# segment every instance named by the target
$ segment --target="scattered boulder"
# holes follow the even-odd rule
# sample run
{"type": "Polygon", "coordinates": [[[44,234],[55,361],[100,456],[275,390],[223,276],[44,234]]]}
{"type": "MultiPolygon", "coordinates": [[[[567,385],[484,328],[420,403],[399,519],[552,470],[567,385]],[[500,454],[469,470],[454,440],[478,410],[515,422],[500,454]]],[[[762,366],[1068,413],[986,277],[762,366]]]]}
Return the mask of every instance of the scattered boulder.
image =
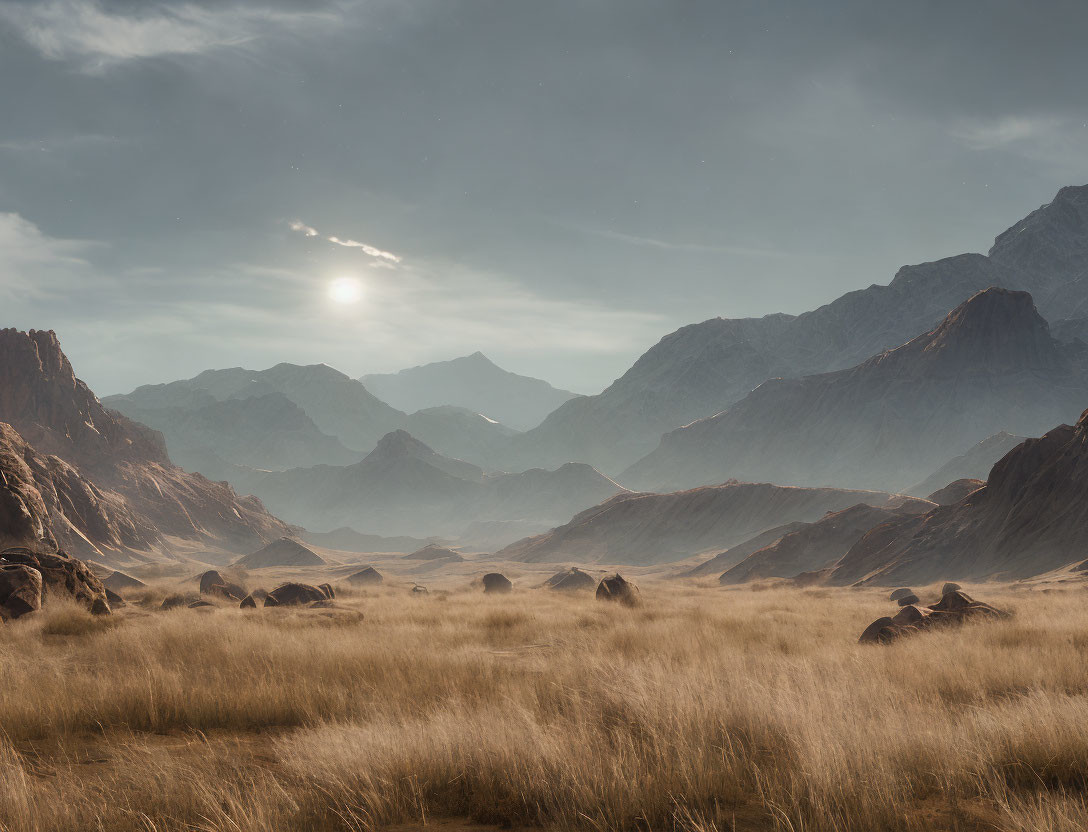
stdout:
{"type": "Polygon", "coordinates": [[[47,603],[50,594],[66,595],[75,599],[89,609],[97,598],[105,602],[105,587],[99,579],[83,561],[73,558],[62,552],[54,553],[37,553],[24,548],[14,548],[0,552],[0,566],[7,564],[20,564],[36,570],[41,574],[43,587],[42,602],[47,603]]]}
{"type": "Polygon", "coordinates": [[[199,576],[199,590],[201,594],[208,594],[213,586],[225,586],[227,582],[225,578],[216,570],[209,570],[199,576]]]}
{"type": "Polygon", "coordinates": [[[593,590],[597,583],[596,579],[588,573],[576,567],[571,568],[558,573],[550,578],[545,584],[548,589],[563,591],[593,590]]]}
{"type": "Polygon", "coordinates": [[[975,600],[958,589],[944,594],[939,602],[928,607],[919,606],[915,603],[900,603],[902,607],[894,618],[882,617],[868,626],[859,639],[859,643],[888,643],[902,636],[941,626],[956,626],[972,618],[1008,618],[1010,613],[975,600]]]}
{"type": "Polygon", "coordinates": [[[484,592],[498,594],[511,592],[513,587],[512,582],[501,573],[487,573],[482,578],[484,592]]]}
{"type": "Polygon", "coordinates": [[[946,582],[942,589],[942,598],[952,592],[958,591],[963,588],[958,584],[953,582],[946,582]]]}
{"type": "Polygon", "coordinates": [[[318,587],[325,595],[327,599],[331,600],[335,598],[335,592],[331,584],[327,583],[320,584],[318,587]]]}
{"type": "Polygon", "coordinates": [[[912,589],[906,588],[897,588],[889,596],[891,601],[898,601],[903,598],[916,595],[915,594],[912,589]]]}
{"type": "Polygon", "coordinates": [[[252,594],[248,594],[240,603],[240,609],[256,609],[257,605],[256,600],[252,594]]]}
{"type": "Polygon", "coordinates": [[[213,607],[214,605],[207,601],[202,599],[198,599],[189,603],[187,606],[190,609],[202,608],[207,607],[213,607]]]}
{"type": "Polygon", "coordinates": [[[289,582],[278,587],[268,594],[264,601],[264,607],[300,605],[305,605],[320,600],[328,600],[324,592],[320,589],[311,585],[289,582]]]}
{"type": "Polygon", "coordinates": [[[383,583],[384,578],[377,570],[370,566],[348,576],[346,580],[351,584],[364,586],[369,585],[378,585],[383,583]]]}
{"type": "Polygon", "coordinates": [[[897,599],[897,602],[900,607],[904,607],[920,603],[919,597],[912,593],[897,599]]]}
{"type": "Polygon", "coordinates": [[[18,564],[0,564],[0,620],[13,620],[41,609],[44,579],[39,571],[29,566],[18,564]]]}
{"type": "Polygon", "coordinates": [[[112,610],[128,605],[122,597],[107,586],[105,592],[106,596],[106,600],[112,610]]]}
{"type": "Polygon", "coordinates": [[[414,585],[411,591],[414,594],[420,595],[429,593],[427,587],[420,585],[414,585]]]}
{"type": "Polygon", "coordinates": [[[613,601],[629,606],[636,606],[640,600],[639,590],[636,586],[625,579],[617,572],[602,579],[596,588],[596,600],[613,601]]]}
{"type": "Polygon", "coordinates": [[[102,582],[106,589],[113,592],[115,595],[126,590],[143,588],[147,585],[139,580],[119,571],[112,571],[102,582]]]}

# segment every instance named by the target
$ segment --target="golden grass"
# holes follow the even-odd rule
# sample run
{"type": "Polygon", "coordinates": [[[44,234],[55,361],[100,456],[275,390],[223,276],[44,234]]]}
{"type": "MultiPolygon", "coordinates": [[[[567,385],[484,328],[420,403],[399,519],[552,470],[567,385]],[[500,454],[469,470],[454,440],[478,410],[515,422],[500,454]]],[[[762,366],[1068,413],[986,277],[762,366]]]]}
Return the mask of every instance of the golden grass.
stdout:
{"type": "Polygon", "coordinates": [[[469,591],[422,599],[394,589],[342,598],[335,609],[239,611],[231,606],[163,613],[131,606],[105,624],[58,604],[0,630],[0,830],[366,830],[452,817],[505,826],[585,830],[772,830],[845,832],[879,830],[1082,830],[1088,827],[1088,612],[1083,589],[1045,594],[990,587],[975,594],[1017,612],[1015,619],[925,634],[880,648],[855,645],[862,628],[891,607],[884,592],[843,590],[747,590],[650,584],[638,609],[596,603],[590,595],[526,591],[495,597],[469,591]]]}

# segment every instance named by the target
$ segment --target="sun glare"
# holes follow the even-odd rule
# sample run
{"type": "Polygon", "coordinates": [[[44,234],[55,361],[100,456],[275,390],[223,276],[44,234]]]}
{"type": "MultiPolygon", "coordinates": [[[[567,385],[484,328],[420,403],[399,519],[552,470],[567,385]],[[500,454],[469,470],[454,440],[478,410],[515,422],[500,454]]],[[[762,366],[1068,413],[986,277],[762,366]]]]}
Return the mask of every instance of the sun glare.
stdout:
{"type": "Polygon", "coordinates": [[[363,285],[357,278],[343,277],[332,281],[328,288],[328,295],[331,301],[338,305],[352,305],[357,303],[363,298],[363,285]]]}

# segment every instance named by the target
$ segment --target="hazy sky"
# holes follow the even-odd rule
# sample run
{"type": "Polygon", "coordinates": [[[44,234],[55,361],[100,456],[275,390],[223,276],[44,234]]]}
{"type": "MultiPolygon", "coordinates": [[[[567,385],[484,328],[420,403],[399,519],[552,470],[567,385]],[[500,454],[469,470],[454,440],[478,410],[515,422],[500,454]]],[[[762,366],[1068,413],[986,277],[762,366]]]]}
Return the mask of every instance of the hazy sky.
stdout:
{"type": "Polygon", "coordinates": [[[77,370],[101,395],[193,374],[208,367],[326,362],[356,376],[482,350],[502,365],[587,393],[602,388],[667,331],[709,317],[805,311],[854,288],[887,282],[902,265],[987,248],[995,235],[1068,184],[1088,183],[1088,3],[1083,0],[894,0],[706,0],[343,0],[339,2],[93,2],[86,0],[0,1],[0,326],[56,329],[77,370]],[[331,280],[358,280],[362,300],[338,305],[328,297],[331,280]]]}

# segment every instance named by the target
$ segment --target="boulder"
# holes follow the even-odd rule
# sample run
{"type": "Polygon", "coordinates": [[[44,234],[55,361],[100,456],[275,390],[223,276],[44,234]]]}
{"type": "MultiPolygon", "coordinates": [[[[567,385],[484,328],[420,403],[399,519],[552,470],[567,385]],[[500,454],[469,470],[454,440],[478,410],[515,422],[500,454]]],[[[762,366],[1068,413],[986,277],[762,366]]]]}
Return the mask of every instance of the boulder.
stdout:
{"type": "Polygon", "coordinates": [[[96,598],[92,603],[90,609],[91,614],[96,616],[112,614],[112,610],[107,600],[103,597],[101,598],[96,598]]]}
{"type": "Polygon", "coordinates": [[[7,620],[17,619],[27,614],[40,610],[42,604],[43,586],[43,578],[39,571],[29,566],[18,564],[0,564],[0,618],[7,620]]]}
{"type": "Polygon", "coordinates": [[[411,591],[414,594],[420,595],[429,593],[427,587],[420,585],[414,585],[411,591]]]}
{"type": "Polygon", "coordinates": [[[897,636],[897,627],[893,622],[892,618],[886,616],[876,620],[872,623],[864,630],[859,639],[859,644],[874,643],[886,643],[894,640],[897,636]]]}
{"type": "Polygon", "coordinates": [[[216,570],[208,570],[199,576],[199,590],[201,594],[208,594],[211,590],[213,586],[225,586],[227,582],[225,578],[216,570]]]}
{"type": "Polygon", "coordinates": [[[118,594],[108,587],[106,587],[106,600],[112,610],[114,609],[126,606],[125,600],[118,594]]]}
{"type": "Polygon", "coordinates": [[[257,605],[256,600],[252,594],[245,597],[239,604],[240,609],[256,609],[257,605]]]}
{"type": "Polygon", "coordinates": [[[596,595],[596,600],[617,602],[629,606],[636,606],[640,600],[639,590],[636,586],[622,577],[618,572],[603,578],[597,586],[596,595]]]}
{"type": "Polygon", "coordinates": [[[335,599],[335,592],[331,584],[327,583],[323,583],[317,587],[324,593],[326,598],[330,600],[335,599]]]}
{"type": "Polygon", "coordinates": [[[591,590],[596,586],[597,582],[595,578],[586,572],[575,567],[570,568],[553,576],[544,584],[548,589],[563,591],[591,590]]]}
{"type": "Polygon", "coordinates": [[[882,617],[868,626],[859,639],[859,643],[886,643],[908,634],[945,626],[956,626],[974,617],[1001,618],[1009,617],[1010,613],[976,601],[958,589],[945,594],[938,603],[925,608],[914,603],[904,603],[904,599],[900,599],[901,609],[894,618],[882,617]]]}
{"type": "Polygon", "coordinates": [[[248,594],[243,588],[236,584],[215,584],[210,586],[204,594],[232,601],[239,601],[248,594]]]}
{"type": "Polygon", "coordinates": [[[42,602],[47,603],[50,594],[67,595],[90,609],[97,598],[106,603],[105,586],[84,562],[60,552],[56,553],[37,553],[21,547],[0,552],[0,565],[9,564],[18,564],[30,567],[38,571],[42,578],[43,589],[42,602]]]}
{"type": "Polygon", "coordinates": [[[897,600],[898,606],[903,607],[920,603],[919,597],[913,593],[899,597],[897,600]]]}
{"type": "Polygon", "coordinates": [[[953,582],[946,582],[942,589],[942,598],[952,592],[958,591],[963,588],[958,584],[953,582]]]}
{"type": "Polygon", "coordinates": [[[192,609],[209,607],[213,607],[214,605],[207,601],[202,599],[198,599],[191,602],[187,605],[187,608],[192,609]]]}
{"type": "Polygon", "coordinates": [[[279,586],[269,593],[264,602],[264,607],[299,605],[305,605],[320,600],[327,600],[325,593],[317,587],[305,584],[290,582],[279,586]]]}
{"type": "Polygon", "coordinates": [[[369,585],[378,585],[382,583],[384,578],[377,570],[370,566],[365,568],[348,576],[346,580],[351,584],[364,586],[369,585]]]}
{"type": "Polygon", "coordinates": [[[895,589],[889,596],[890,600],[894,601],[898,601],[902,598],[915,595],[914,591],[906,587],[895,589]]]}
{"type": "Polygon", "coordinates": [[[483,589],[485,593],[493,593],[497,594],[508,593],[512,591],[513,586],[510,580],[500,573],[487,573],[482,578],[483,589]]]}

